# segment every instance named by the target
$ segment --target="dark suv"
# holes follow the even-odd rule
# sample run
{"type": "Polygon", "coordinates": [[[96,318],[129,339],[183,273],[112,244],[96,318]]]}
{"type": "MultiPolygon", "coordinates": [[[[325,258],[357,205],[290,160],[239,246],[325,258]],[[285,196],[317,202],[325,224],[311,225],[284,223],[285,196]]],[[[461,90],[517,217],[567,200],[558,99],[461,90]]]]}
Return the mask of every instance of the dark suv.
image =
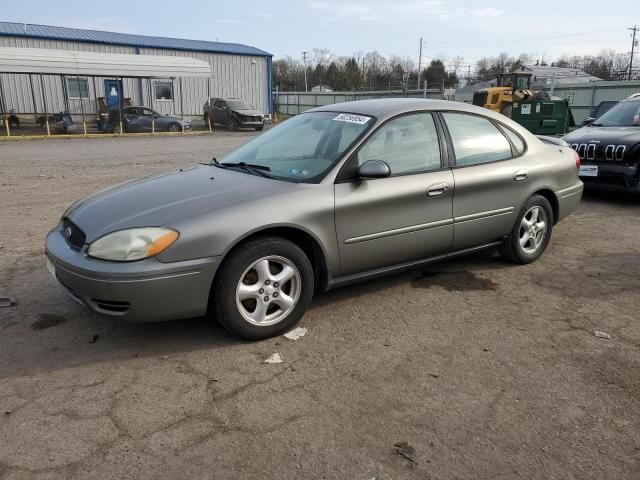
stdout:
{"type": "Polygon", "coordinates": [[[634,189],[640,189],[640,94],[635,94],[617,104],[605,113],[581,128],[570,133],[562,138],[579,154],[582,164],[580,170],[581,179],[593,182],[611,184],[634,189]]]}
{"type": "Polygon", "coordinates": [[[232,98],[227,99],[217,98],[210,98],[204,105],[203,110],[205,123],[227,125],[230,130],[234,131],[241,127],[253,128],[256,130],[262,130],[264,125],[264,116],[259,112],[250,104],[242,99],[232,98]]]}

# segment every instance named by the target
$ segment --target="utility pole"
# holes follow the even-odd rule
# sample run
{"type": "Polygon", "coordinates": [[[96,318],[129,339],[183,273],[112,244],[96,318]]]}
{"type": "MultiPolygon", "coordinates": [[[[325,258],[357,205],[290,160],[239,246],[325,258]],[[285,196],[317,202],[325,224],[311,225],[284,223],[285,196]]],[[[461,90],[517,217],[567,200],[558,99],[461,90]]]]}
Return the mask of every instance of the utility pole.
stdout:
{"type": "Polygon", "coordinates": [[[471,64],[467,65],[468,69],[467,81],[467,85],[470,85],[471,83],[471,73],[470,75],[471,68],[471,64]]]}
{"type": "Polygon", "coordinates": [[[418,73],[418,77],[417,82],[418,88],[420,88],[421,72],[422,51],[423,43],[423,39],[424,38],[420,37],[419,50],[418,73]]]}
{"type": "Polygon", "coordinates": [[[635,25],[631,28],[628,29],[633,32],[632,37],[632,41],[631,56],[630,60],[629,69],[628,80],[631,80],[632,76],[633,61],[634,57],[634,52],[636,44],[636,34],[638,30],[639,30],[637,25],[635,25]]]}
{"type": "Polygon", "coordinates": [[[305,92],[308,92],[307,77],[306,61],[308,53],[307,51],[303,51],[302,53],[301,51],[303,58],[304,80],[305,84],[305,92]]]}

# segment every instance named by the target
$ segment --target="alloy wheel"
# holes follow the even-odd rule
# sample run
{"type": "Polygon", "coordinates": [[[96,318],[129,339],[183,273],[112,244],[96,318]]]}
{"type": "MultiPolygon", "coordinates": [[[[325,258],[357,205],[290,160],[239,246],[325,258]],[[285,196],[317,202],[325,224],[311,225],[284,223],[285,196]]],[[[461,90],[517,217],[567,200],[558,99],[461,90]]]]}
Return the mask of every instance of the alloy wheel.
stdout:
{"type": "Polygon", "coordinates": [[[547,216],[545,210],[539,206],[532,206],[525,214],[522,219],[519,232],[519,242],[522,249],[526,254],[534,254],[540,247],[544,241],[547,229],[547,216]]]}
{"type": "Polygon", "coordinates": [[[266,326],[276,324],[288,316],[294,309],[300,297],[302,281],[299,271],[291,261],[283,257],[273,255],[260,258],[245,270],[241,277],[236,289],[236,304],[239,312],[246,321],[256,326],[266,326]]]}

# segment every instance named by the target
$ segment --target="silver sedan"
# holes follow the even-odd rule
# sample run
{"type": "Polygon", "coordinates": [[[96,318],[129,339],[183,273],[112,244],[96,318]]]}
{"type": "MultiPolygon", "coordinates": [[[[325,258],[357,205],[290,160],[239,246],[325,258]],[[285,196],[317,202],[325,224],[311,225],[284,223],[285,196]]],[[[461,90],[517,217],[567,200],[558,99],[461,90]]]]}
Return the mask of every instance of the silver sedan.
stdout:
{"type": "Polygon", "coordinates": [[[316,290],[324,290],[496,246],[505,258],[520,265],[537,260],[550,242],[553,226],[577,208],[584,188],[578,177],[579,157],[560,140],[541,140],[504,116],[474,106],[451,102],[409,99],[386,99],[346,103],[314,109],[288,120],[229,154],[225,159],[119,185],[72,204],[46,238],[46,259],[51,271],[72,299],[100,314],[135,321],[158,321],[211,314],[233,333],[249,339],[267,338],[288,329],[302,317],[316,290]]]}

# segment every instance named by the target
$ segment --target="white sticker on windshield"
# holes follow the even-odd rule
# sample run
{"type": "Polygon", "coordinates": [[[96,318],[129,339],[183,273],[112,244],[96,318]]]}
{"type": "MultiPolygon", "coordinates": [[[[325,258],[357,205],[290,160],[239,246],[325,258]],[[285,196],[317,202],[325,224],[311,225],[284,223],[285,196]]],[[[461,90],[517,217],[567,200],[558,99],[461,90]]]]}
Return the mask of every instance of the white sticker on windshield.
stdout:
{"type": "Polygon", "coordinates": [[[368,122],[371,118],[366,116],[358,115],[354,114],[342,113],[333,118],[333,120],[353,123],[360,124],[364,124],[368,122]]]}

